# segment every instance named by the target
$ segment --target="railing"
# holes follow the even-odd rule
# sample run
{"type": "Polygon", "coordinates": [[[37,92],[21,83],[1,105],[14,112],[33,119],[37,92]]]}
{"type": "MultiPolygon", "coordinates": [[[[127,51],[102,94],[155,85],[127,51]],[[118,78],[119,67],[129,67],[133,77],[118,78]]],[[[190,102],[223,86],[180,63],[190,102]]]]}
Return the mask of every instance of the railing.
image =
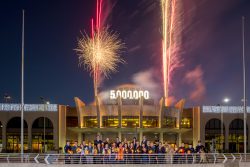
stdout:
{"type": "Polygon", "coordinates": [[[95,155],[65,154],[22,154],[12,153],[8,154],[2,153],[0,155],[0,163],[29,163],[52,164],[199,164],[203,163],[208,164],[230,163],[238,161],[239,162],[250,162],[250,154],[220,153],[212,153],[190,154],[126,154],[122,155],[112,154],[107,155],[99,154],[95,155]]]}

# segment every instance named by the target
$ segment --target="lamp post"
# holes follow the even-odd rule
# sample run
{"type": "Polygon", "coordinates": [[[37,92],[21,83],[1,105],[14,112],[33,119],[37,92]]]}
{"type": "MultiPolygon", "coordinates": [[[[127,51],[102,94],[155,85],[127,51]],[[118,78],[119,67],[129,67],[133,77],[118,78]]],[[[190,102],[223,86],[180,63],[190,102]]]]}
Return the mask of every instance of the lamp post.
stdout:
{"type": "Polygon", "coordinates": [[[42,101],[44,105],[44,118],[43,116],[44,120],[43,118],[44,121],[43,126],[44,124],[43,129],[43,140],[44,138],[43,143],[43,150],[45,154],[46,148],[45,150],[46,142],[45,143],[46,135],[46,122],[45,118],[46,120],[45,116],[46,106],[50,104],[50,102],[45,100],[43,97],[40,97],[40,98],[42,101]]]}
{"type": "Polygon", "coordinates": [[[6,94],[5,93],[4,98],[5,103],[10,103],[12,98],[10,95],[6,94]]]}
{"type": "MultiPolygon", "coordinates": [[[[224,117],[222,109],[221,110],[221,139],[225,140],[224,132],[224,128],[223,130],[224,127],[223,124],[224,126],[224,117]]],[[[223,99],[223,103],[226,104],[228,104],[230,101],[230,99],[226,97],[223,99]]],[[[222,142],[223,144],[223,141],[222,142]]]]}
{"type": "Polygon", "coordinates": [[[22,12],[23,16],[22,14],[22,50],[21,67],[21,156],[22,154],[21,162],[23,162],[23,158],[24,148],[23,143],[24,145],[24,9],[22,12]]]}
{"type": "Polygon", "coordinates": [[[244,151],[245,157],[246,159],[247,147],[247,124],[246,126],[247,122],[247,109],[246,104],[247,106],[246,101],[246,69],[245,52],[245,28],[244,30],[245,26],[245,18],[246,17],[242,16],[242,53],[243,69],[243,105],[244,121],[244,151]]]}

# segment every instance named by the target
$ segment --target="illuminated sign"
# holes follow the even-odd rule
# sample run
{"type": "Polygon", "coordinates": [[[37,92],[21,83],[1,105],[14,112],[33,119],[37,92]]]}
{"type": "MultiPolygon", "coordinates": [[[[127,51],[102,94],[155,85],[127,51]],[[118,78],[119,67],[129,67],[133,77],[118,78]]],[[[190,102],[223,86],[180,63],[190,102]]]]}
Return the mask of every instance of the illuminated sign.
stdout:
{"type": "MultiPolygon", "coordinates": [[[[54,111],[54,112],[58,111],[58,105],[56,104],[25,104],[24,107],[24,111],[54,111]]],[[[0,104],[0,111],[21,111],[21,104],[0,104]]]]}
{"type": "Polygon", "coordinates": [[[132,100],[134,99],[138,99],[142,97],[145,99],[149,99],[150,98],[149,95],[149,91],[145,90],[144,91],[142,90],[110,90],[110,99],[118,99],[116,98],[121,97],[123,99],[128,99],[132,100]]]}
{"type": "MultiPolygon", "coordinates": [[[[202,109],[203,113],[243,113],[243,107],[241,106],[202,106],[202,109]]],[[[247,107],[247,112],[250,113],[250,107],[247,107]]]]}

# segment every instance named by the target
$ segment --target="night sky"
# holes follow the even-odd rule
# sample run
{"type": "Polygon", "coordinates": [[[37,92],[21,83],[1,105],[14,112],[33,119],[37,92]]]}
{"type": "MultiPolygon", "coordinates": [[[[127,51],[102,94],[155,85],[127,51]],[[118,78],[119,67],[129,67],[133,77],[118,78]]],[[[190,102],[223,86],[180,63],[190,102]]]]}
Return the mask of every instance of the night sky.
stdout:
{"type": "MultiPolygon", "coordinates": [[[[81,37],[81,32],[90,33],[90,19],[95,13],[95,0],[0,0],[0,54],[1,58],[0,65],[1,76],[0,87],[1,103],[5,92],[12,97],[12,102],[20,102],[21,78],[21,43],[22,9],[25,9],[25,103],[41,103],[40,96],[44,97],[52,103],[60,104],[75,105],[73,99],[76,95],[89,104],[93,99],[93,87],[92,80],[89,74],[83,67],[79,67],[78,56],[74,50],[77,46],[77,38],[81,37]]],[[[224,97],[231,98],[230,105],[240,105],[243,96],[242,67],[241,16],[246,16],[246,36],[247,84],[249,91],[250,75],[250,0],[185,0],[182,7],[183,11],[183,25],[181,50],[182,66],[175,70],[173,74],[170,92],[171,97],[176,100],[183,98],[187,98],[187,106],[196,105],[214,105],[221,104],[224,97]]],[[[159,0],[111,0],[110,4],[113,8],[106,23],[113,30],[119,33],[122,40],[127,45],[121,57],[126,61],[126,64],[120,64],[117,73],[111,74],[110,78],[103,81],[100,88],[100,92],[104,91],[125,83],[133,83],[150,90],[152,95],[157,99],[163,95],[161,71],[161,17],[159,0]]],[[[246,91],[249,100],[250,92],[246,91]]]]}

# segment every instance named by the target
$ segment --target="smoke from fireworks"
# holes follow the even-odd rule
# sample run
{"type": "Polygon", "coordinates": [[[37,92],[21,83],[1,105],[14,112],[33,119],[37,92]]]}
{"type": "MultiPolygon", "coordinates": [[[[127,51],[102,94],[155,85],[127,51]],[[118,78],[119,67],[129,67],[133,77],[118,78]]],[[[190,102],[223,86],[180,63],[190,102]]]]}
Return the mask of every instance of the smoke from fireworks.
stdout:
{"type": "Polygon", "coordinates": [[[178,46],[180,42],[180,33],[181,29],[180,24],[180,3],[182,2],[175,0],[161,0],[162,16],[162,33],[163,37],[162,42],[162,62],[163,74],[164,96],[167,101],[169,94],[169,88],[171,84],[171,74],[175,68],[176,68],[181,65],[181,58],[179,57],[178,50],[178,46]]]}
{"type": "Polygon", "coordinates": [[[111,31],[109,32],[108,28],[103,27],[102,16],[103,0],[97,0],[96,19],[94,26],[94,19],[91,20],[91,36],[84,34],[82,38],[78,40],[78,46],[76,50],[79,56],[80,64],[84,65],[90,72],[93,77],[94,83],[94,92],[97,97],[101,76],[108,77],[111,72],[117,72],[118,63],[124,63],[124,60],[120,56],[121,51],[124,47],[124,45],[119,38],[117,33],[111,31]]]}

